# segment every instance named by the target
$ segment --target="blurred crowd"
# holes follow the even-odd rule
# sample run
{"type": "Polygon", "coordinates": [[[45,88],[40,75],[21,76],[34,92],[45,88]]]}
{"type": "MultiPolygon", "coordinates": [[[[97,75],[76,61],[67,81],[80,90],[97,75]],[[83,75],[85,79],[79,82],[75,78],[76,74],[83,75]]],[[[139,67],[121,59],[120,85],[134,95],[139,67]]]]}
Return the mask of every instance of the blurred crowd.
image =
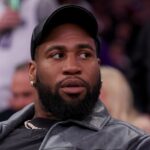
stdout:
{"type": "MultiPolygon", "coordinates": [[[[114,117],[130,122],[150,132],[150,61],[150,0],[108,0],[110,1],[102,0],[0,0],[0,112],[2,113],[11,108],[12,111],[12,99],[18,104],[16,95],[13,89],[14,78],[13,77],[16,72],[16,67],[21,64],[30,60],[30,42],[32,31],[36,24],[44,19],[57,8],[61,5],[70,3],[82,6],[94,13],[99,23],[101,43],[101,55],[99,56],[101,60],[101,64],[106,69],[102,69],[102,76],[104,89],[101,94],[101,98],[108,109],[113,116],[114,117]],[[113,74],[113,69],[118,71],[121,76],[113,74]],[[119,81],[121,77],[124,82],[119,81]],[[114,83],[112,87],[112,82],[114,83]]],[[[22,108],[26,102],[22,105],[20,100],[21,105],[14,109],[16,111],[22,108]]],[[[32,102],[29,100],[25,99],[25,101],[32,102]]],[[[29,82],[26,84],[30,85],[29,82]]]]}

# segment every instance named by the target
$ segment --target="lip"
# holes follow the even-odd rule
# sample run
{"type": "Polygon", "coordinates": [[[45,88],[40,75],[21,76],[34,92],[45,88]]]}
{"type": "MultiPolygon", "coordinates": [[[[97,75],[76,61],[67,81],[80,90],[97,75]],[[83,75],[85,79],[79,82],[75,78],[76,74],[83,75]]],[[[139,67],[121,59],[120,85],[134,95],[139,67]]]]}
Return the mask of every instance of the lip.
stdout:
{"type": "Polygon", "coordinates": [[[83,81],[79,79],[73,78],[68,78],[70,79],[66,79],[62,82],[61,87],[61,89],[64,93],[69,94],[78,94],[82,93],[85,89],[85,85],[83,81]]]}
{"type": "Polygon", "coordinates": [[[65,87],[60,89],[62,90],[62,91],[67,94],[73,94],[73,95],[82,93],[85,89],[85,87],[65,87]]]}

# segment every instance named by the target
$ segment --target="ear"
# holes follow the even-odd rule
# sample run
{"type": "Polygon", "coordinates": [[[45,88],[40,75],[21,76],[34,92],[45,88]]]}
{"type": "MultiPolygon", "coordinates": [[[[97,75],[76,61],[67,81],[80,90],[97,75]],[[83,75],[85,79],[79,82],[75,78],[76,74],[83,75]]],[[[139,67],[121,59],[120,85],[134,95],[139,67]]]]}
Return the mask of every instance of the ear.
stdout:
{"type": "Polygon", "coordinates": [[[101,63],[101,61],[98,57],[97,59],[99,66],[101,63]]]}
{"type": "Polygon", "coordinates": [[[31,84],[36,83],[36,74],[37,70],[36,63],[35,61],[31,61],[29,64],[29,79],[31,83],[31,84]]]}

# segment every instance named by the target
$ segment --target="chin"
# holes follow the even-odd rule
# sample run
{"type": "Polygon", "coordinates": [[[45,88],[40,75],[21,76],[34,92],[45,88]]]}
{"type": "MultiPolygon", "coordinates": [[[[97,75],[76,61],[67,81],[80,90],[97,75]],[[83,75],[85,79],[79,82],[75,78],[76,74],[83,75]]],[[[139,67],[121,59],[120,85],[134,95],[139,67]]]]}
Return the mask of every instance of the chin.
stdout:
{"type": "Polygon", "coordinates": [[[83,94],[70,94],[60,95],[64,101],[64,102],[73,106],[74,105],[78,105],[79,104],[84,100],[86,93],[81,93],[83,94]]]}

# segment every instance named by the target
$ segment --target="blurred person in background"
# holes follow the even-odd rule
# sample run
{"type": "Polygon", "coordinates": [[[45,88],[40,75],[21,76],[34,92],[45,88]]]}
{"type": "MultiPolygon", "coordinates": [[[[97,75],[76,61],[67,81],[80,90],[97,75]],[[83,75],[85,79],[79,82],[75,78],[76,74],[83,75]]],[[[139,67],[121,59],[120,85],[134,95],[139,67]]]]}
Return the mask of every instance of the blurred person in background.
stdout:
{"type": "Polygon", "coordinates": [[[150,68],[148,64],[150,64],[148,60],[149,54],[148,50],[149,36],[148,37],[149,31],[148,22],[150,14],[150,10],[149,8],[150,4],[150,0],[110,0],[109,3],[105,0],[88,0],[92,7],[96,15],[99,20],[99,24],[101,28],[101,33],[103,38],[102,41],[101,57],[101,61],[103,65],[108,65],[116,68],[120,70],[127,78],[131,84],[131,88],[133,92],[134,101],[133,103],[136,108],[139,111],[143,113],[150,113],[150,105],[149,86],[149,68],[150,68]],[[137,36],[138,38],[140,33],[140,37],[137,41],[137,36]]]}
{"type": "Polygon", "coordinates": [[[103,83],[102,89],[101,90],[101,94],[99,97],[103,103],[104,103],[112,117],[128,122],[150,133],[150,116],[139,112],[136,110],[133,104],[133,94],[130,86],[126,78],[125,77],[119,70],[112,67],[106,66],[101,66],[100,71],[101,69],[101,76],[103,83]]]}
{"type": "Polygon", "coordinates": [[[14,70],[17,65],[25,61],[30,58],[30,45],[31,33],[34,27],[37,23],[36,17],[37,19],[36,12],[37,4],[39,0],[0,0],[0,111],[2,111],[8,107],[9,103],[10,92],[9,88],[14,70]]]}
{"type": "Polygon", "coordinates": [[[4,111],[0,113],[0,121],[2,121],[8,119],[11,115],[24,107],[32,102],[33,102],[33,100],[38,98],[36,90],[31,85],[29,80],[28,69],[28,62],[23,62],[25,63],[19,64],[16,68],[15,73],[13,75],[11,86],[11,91],[12,95],[10,99],[10,101],[9,108],[4,111]]]}

